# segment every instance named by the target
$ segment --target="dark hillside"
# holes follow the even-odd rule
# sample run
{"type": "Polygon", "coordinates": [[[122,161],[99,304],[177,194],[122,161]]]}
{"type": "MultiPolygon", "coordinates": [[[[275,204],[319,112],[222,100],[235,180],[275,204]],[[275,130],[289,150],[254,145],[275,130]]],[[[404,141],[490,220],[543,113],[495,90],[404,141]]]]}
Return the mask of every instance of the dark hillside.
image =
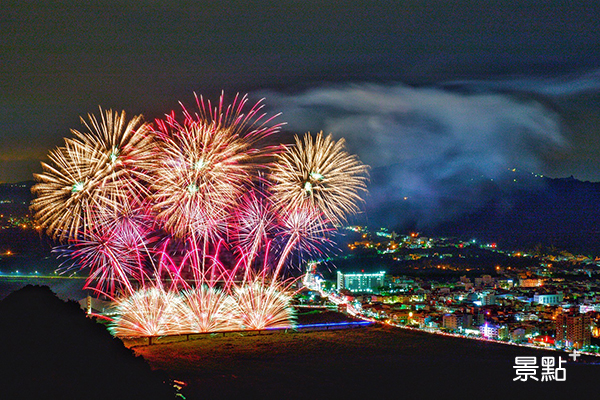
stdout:
{"type": "Polygon", "coordinates": [[[0,304],[0,352],[2,359],[3,371],[0,375],[1,398],[12,399],[34,398],[55,399],[165,399],[173,398],[171,389],[163,383],[160,374],[152,372],[143,359],[136,357],[118,339],[114,339],[103,326],[87,318],[76,302],[62,302],[48,287],[30,285],[7,296],[0,304]]]}

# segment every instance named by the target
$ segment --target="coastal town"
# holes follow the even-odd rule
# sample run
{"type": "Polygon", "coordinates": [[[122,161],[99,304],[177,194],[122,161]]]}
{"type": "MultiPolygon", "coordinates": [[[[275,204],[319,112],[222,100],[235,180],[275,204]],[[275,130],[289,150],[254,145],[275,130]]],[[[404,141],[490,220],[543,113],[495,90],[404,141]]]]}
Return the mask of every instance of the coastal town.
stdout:
{"type": "MultiPolygon", "coordinates": [[[[453,271],[450,275],[437,277],[387,273],[383,270],[372,272],[336,272],[335,279],[324,279],[320,273],[318,263],[311,263],[304,278],[305,295],[298,298],[301,303],[319,303],[333,302],[342,311],[358,317],[405,328],[418,329],[430,332],[553,349],[575,350],[593,354],[600,354],[600,281],[599,268],[600,260],[563,251],[541,252],[504,251],[498,249],[495,243],[466,242],[454,239],[428,238],[415,233],[403,236],[381,230],[374,234],[361,227],[348,227],[357,232],[362,232],[362,240],[348,244],[351,251],[361,248],[375,248],[382,255],[413,260],[426,259],[429,268],[453,271]],[[468,258],[470,253],[484,249],[491,256],[500,254],[508,261],[495,266],[490,274],[474,275],[469,267],[458,267],[452,260],[468,258]]],[[[419,269],[421,264],[414,264],[412,269],[419,269]]]]}

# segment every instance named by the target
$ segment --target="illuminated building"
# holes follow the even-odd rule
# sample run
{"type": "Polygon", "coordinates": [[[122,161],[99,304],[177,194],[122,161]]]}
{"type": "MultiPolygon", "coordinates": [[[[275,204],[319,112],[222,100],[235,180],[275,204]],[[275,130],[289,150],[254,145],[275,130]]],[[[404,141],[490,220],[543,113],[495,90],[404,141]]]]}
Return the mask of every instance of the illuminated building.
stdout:
{"type": "Polygon", "coordinates": [[[512,342],[519,343],[525,341],[526,330],[522,327],[518,327],[516,328],[511,330],[510,333],[510,338],[512,342]]]}
{"type": "Polygon", "coordinates": [[[600,312],[600,304],[591,304],[585,305],[587,304],[583,304],[579,306],[579,312],[583,314],[587,313],[588,312],[600,312]]]}
{"type": "Polygon", "coordinates": [[[479,327],[480,334],[484,337],[490,339],[504,339],[508,337],[508,328],[505,326],[500,326],[486,323],[479,327]]]}
{"type": "Polygon", "coordinates": [[[503,289],[511,289],[514,285],[514,281],[511,279],[498,279],[497,282],[497,286],[503,289]]]}
{"type": "Polygon", "coordinates": [[[482,298],[481,302],[483,306],[489,305],[493,305],[497,304],[497,302],[496,295],[492,293],[486,293],[482,298]]]}
{"type": "Polygon", "coordinates": [[[563,294],[561,293],[558,293],[554,294],[535,294],[533,300],[535,303],[547,305],[558,305],[562,302],[563,298],[563,294]]]}
{"type": "Polygon", "coordinates": [[[337,273],[337,290],[346,289],[352,292],[377,292],[380,287],[384,285],[384,280],[385,272],[383,271],[376,273],[354,273],[344,274],[339,271],[337,273]]]}
{"type": "Polygon", "coordinates": [[[445,314],[443,317],[443,327],[454,330],[460,330],[467,327],[472,325],[472,320],[473,316],[470,314],[455,313],[453,314],[445,314]]]}
{"type": "Polygon", "coordinates": [[[322,277],[318,276],[316,271],[317,263],[313,262],[309,262],[307,267],[307,271],[304,277],[302,282],[304,286],[312,290],[318,291],[321,289],[323,281],[322,277]]]}
{"type": "Polygon", "coordinates": [[[526,279],[520,279],[519,282],[519,286],[524,287],[535,287],[542,286],[545,280],[541,279],[533,278],[528,278],[526,279]]]}
{"type": "Polygon", "coordinates": [[[556,317],[556,340],[559,346],[563,346],[566,348],[571,348],[580,349],[588,347],[591,341],[591,323],[589,314],[569,313],[571,314],[561,314],[556,317]]]}

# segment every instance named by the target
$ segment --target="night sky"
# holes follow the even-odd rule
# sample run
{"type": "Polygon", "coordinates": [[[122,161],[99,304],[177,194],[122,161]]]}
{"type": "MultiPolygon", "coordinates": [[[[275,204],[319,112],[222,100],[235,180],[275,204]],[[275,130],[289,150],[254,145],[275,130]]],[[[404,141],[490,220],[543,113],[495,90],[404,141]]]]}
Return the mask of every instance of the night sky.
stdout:
{"type": "Polygon", "coordinates": [[[99,106],[140,114],[151,120],[179,107],[179,101],[192,106],[194,92],[214,98],[223,90],[232,97],[236,92],[249,93],[253,102],[262,97],[273,112],[284,111],[279,121],[287,121],[290,132],[324,131],[347,139],[349,148],[374,168],[395,165],[398,190],[423,191],[449,179],[460,180],[462,176],[502,177],[510,167],[561,178],[572,175],[581,180],[600,181],[600,4],[596,1],[446,1],[224,1],[163,2],[155,1],[68,1],[34,2],[2,0],[0,7],[0,183],[30,180],[50,149],[61,144],[71,128],[80,129],[79,116],[97,112],[99,106]]]}

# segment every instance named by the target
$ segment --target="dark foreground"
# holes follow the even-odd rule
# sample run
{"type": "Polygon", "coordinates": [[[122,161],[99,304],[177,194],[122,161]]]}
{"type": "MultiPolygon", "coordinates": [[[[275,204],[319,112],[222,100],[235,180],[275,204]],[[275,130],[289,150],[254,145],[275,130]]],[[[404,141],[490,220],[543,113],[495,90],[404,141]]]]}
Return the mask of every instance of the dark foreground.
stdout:
{"type": "Polygon", "coordinates": [[[121,341],[112,337],[104,326],[86,317],[78,303],[61,301],[48,287],[27,286],[7,296],[0,303],[0,399],[80,399],[84,400],[127,399],[174,399],[174,394],[165,376],[151,370],[145,362],[124,346],[121,341]]]}
{"type": "Polygon", "coordinates": [[[246,336],[208,337],[200,340],[134,348],[156,369],[165,370],[172,378],[185,381],[188,385],[182,392],[188,399],[245,398],[375,398],[449,398],[485,396],[489,398],[574,398],[595,393],[600,374],[599,358],[589,357],[575,364],[567,354],[428,334],[384,326],[373,327],[303,333],[279,333],[246,336]],[[539,366],[544,355],[556,358],[560,355],[566,360],[566,382],[513,381],[516,376],[514,368],[516,356],[535,356],[539,366]]]}

